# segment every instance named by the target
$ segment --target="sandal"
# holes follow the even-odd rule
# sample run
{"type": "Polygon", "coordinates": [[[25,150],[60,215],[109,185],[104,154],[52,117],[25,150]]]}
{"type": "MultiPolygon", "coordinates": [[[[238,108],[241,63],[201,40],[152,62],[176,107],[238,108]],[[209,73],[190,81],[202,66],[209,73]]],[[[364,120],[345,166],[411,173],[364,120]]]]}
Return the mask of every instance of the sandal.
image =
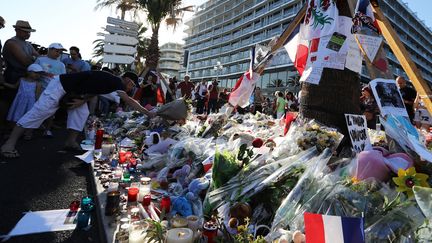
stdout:
{"type": "Polygon", "coordinates": [[[13,149],[15,150],[9,151],[1,151],[1,153],[0,153],[2,157],[7,158],[19,158],[20,156],[17,150],[13,149]]]}

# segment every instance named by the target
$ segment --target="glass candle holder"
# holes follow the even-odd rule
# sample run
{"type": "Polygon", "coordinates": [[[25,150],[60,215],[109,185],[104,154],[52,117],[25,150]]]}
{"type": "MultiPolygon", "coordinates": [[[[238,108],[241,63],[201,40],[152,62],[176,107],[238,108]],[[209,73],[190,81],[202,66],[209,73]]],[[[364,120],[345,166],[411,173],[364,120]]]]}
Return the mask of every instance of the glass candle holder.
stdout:
{"type": "Polygon", "coordinates": [[[128,202],[136,202],[137,200],[138,195],[139,191],[139,189],[134,187],[133,188],[129,188],[128,191],[128,202]]]}

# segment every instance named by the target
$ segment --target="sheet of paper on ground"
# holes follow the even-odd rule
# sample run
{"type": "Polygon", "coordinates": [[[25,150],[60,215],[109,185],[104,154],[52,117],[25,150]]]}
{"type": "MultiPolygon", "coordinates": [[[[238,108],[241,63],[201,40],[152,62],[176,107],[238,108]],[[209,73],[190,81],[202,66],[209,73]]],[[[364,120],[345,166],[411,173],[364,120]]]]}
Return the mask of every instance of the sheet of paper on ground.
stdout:
{"type": "Polygon", "coordinates": [[[64,224],[70,210],[68,209],[61,209],[59,210],[40,211],[34,212],[27,212],[16,225],[7,236],[9,237],[14,236],[30,234],[46,232],[58,231],[71,230],[75,229],[76,224],[64,224]]]}

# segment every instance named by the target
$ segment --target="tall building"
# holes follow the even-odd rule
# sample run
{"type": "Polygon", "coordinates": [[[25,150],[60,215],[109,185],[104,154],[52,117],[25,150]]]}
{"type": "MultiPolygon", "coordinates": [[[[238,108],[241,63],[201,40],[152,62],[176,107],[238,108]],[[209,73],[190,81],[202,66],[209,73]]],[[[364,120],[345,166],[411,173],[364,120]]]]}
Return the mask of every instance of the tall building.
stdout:
{"type": "Polygon", "coordinates": [[[171,77],[176,76],[178,79],[179,75],[179,72],[181,68],[180,63],[182,56],[183,50],[183,46],[182,44],[174,43],[167,43],[160,46],[160,53],[159,68],[160,72],[168,75],[171,77]]]}
{"type": "MultiPolygon", "coordinates": [[[[304,4],[305,0],[210,0],[200,6],[192,19],[185,23],[189,27],[185,32],[189,35],[185,40],[185,49],[190,51],[188,71],[193,81],[218,77],[223,87],[233,87],[236,81],[249,67],[249,54],[251,47],[258,43],[263,44],[268,43],[272,38],[280,35],[286,28],[304,4]]],[[[432,83],[432,34],[430,29],[400,0],[379,0],[380,7],[394,27],[423,76],[428,82],[432,83]]],[[[279,83],[283,85],[294,85],[292,81],[298,79],[298,75],[284,50],[280,50],[274,59],[272,64],[267,68],[257,85],[263,88],[272,87],[279,83]]],[[[392,69],[395,75],[405,75],[398,61],[386,43],[384,46],[392,69]]],[[[368,76],[364,71],[362,78],[367,80],[368,76]]],[[[181,76],[186,72],[183,68],[181,76]]]]}

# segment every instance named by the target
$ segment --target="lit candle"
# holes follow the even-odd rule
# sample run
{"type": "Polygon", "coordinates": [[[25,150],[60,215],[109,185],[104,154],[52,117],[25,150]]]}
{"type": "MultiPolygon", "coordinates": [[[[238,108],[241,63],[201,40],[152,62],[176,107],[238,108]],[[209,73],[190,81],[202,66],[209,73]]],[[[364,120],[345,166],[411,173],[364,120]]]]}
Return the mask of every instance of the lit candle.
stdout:
{"type": "Polygon", "coordinates": [[[193,241],[193,233],[191,229],[185,228],[176,228],[168,230],[167,235],[167,243],[192,243],[193,241]]]}

